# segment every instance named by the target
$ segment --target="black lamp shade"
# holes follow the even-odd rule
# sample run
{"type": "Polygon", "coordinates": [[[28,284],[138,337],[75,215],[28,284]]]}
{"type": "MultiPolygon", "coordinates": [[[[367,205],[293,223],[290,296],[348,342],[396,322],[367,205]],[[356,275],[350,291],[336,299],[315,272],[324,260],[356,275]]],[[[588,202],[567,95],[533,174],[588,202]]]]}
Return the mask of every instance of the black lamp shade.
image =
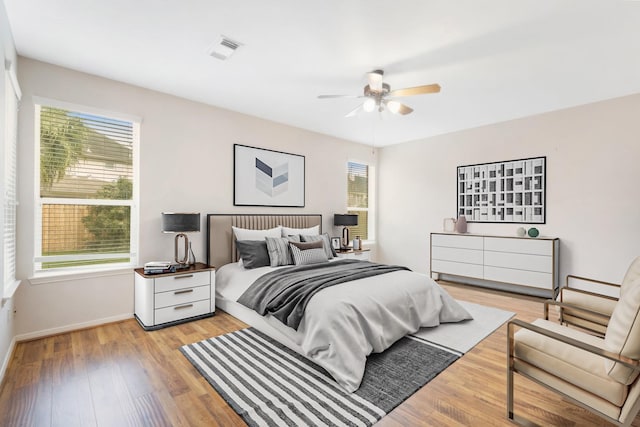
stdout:
{"type": "Polygon", "coordinates": [[[162,213],[162,231],[167,233],[172,232],[180,233],[189,232],[200,232],[200,213],[162,213]]]}
{"type": "Polygon", "coordinates": [[[358,225],[358,216],[355,214],[334,214],[334,225],[337,226],[354,226],[358,225]]]}

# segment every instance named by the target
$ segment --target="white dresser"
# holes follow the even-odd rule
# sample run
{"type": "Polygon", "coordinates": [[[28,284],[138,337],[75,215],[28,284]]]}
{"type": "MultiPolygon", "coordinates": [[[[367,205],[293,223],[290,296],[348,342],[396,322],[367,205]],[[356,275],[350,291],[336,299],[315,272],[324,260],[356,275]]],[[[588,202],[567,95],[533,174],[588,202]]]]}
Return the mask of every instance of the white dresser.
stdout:
{"type": "Polygon", "coordinates": [[[197,319],[213,316],[215,311],[215,273],[213,268],[201,263],[197,263],[189,268],[175,273],[145,275],[142,268],[135,270],[135,317],[145,330],[154,330],[180,323],[197,319]]]}
{"type": "Polygon", "coordinates": [[[497,289],[550,298],[554,298],[559,290],[558,270],[559,238],[540,238],[492,236],[465,234],[431,233],[431,275],[441,279],[497,289]]]}

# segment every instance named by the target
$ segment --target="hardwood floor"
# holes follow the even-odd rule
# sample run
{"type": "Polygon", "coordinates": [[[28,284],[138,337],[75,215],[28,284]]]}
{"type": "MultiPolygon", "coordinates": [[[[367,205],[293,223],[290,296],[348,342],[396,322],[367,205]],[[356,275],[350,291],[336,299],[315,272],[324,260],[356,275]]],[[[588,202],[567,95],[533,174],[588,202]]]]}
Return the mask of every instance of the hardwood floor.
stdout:
{"type": "MultiPolygon", "coordinates": [[[[182,345],[242,328],[247,325],[220,311],[213,317],[151,332],[144,332],[134,319],[18,344],[0,390],[0,426],[241,426],[245,423],[224,401],[177,350],[182,345]]],[[[512,425],[506,418],[506,325],[495,332],[380,421],[376,426],[489,426],[512,425]]],[[[516,375],[515,404],[516,413],[543,426],[606,426],[610,424],[535,384],[516,375]]],[[[542,316],[541,300],[448,284],[442,284],[455,298],[518,312],[516,317],[529,321],[542,316]]],[[[640,427],[640,417],[632,425],[640,427]]]]}

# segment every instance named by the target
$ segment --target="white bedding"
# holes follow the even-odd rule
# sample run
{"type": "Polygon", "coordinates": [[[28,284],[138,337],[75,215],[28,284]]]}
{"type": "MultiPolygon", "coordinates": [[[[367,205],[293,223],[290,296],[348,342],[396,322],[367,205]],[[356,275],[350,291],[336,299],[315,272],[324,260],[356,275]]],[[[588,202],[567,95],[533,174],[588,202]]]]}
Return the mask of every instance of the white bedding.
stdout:
{"type": "Polygon", "coordinates": [[[216,305],[233,315],[241,313],[240,319],[272,336],[327,370],[339,384],[349,392],[357,390],[363,377],[366,359],[371,352],[382,352],[406,334],[416,332],[419,328],[436,326],[443,322],[456,322],[473,317],[451,297],[434,281],[426,275],[408,271],[400,271],[352,281],[321,290],[308,303],[305,314],[297,331],[287,326],[269,315],[263,317],[249,309],[235,302],[256,279],[275,268],[265,267],[248,270],[233,262],[216,270],[216,305]]]}

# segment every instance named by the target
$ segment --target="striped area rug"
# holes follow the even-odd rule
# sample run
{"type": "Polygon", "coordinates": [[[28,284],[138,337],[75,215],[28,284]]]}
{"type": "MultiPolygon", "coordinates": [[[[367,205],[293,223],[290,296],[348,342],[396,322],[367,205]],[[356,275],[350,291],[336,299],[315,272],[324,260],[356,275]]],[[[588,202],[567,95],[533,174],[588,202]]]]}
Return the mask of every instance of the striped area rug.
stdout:
{"type": "Polygon", "coordinates": [[[248,328],[180,347],[182,352],[215,389],[245,421],[250,426],[371,426],[461,356],[459,352],[413,337],[404,337],[385,352],[369,356],[364,379],[360,388],[354,393],[344,392],[323,369],[253,328],[248,328]]]}

